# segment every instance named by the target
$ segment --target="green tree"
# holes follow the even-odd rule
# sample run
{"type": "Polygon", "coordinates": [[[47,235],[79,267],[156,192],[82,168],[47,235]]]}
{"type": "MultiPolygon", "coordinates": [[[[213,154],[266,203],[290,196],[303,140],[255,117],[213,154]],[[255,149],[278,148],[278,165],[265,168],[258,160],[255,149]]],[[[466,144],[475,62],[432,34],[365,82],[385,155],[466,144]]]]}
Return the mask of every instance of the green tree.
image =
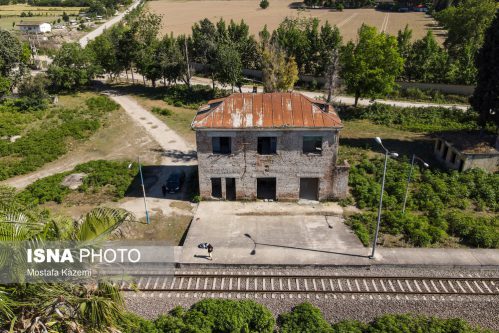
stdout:
{"type": "Polygon", "coordinates": [[[264,9],[268,8],[270,3],[269,2],[268,0],[261,0],[259,5],[260,5],[261,8],[264,9]]]}
{"type": "Polygon", "coordinates": [[[242,79],[242,64],[240,55],[238,51],[234,48],[223,44],[218,47],[214,65],[215,79],[223,85],[227,84],[231,85],[233,90],[235,85],[237,85],[242,79]]]}
{"type": "Polygon", "coordinates": [[[395,80],[399,75],[403,68],[403,60],[398,51],[397,46],[397,42],[395,38],[382,33],[378,33],[374,27],[362,25],[358,33],[358,40],[356,44],[349,42],[342,50],[340,57],[341,71],[341,75],[346,85],[348,92],[355,94],[355,106],[358,102],[358,99],[362,96],[366,96],[373,97],[391,92],[395,86],[395,80]]]}
{"type": "Polygon", "coordinates": [[[489,120],[494,121],[499,129],[499,39],[499,12],[496,12],[495,18],[491,25],[488,29],[485,36],[485,42],[480,50],[476,61],[476,65],[478,69],[477,85],[471,100],[472,107],[480,114],[480,123],[483,127],[489,120]]]}
{"type": "Polygon", "coordinates": [[[339,54],[342,42],[342,38],[339,30],[336,26],[332,27],[327,21],[321,28],[320,37],[319,64],[318,73],[323,73],[326,83],[326,87],[328,92],[327,101],[328,103],[332,102],[333,93],[336,87],[340,68],[339,63],[339,54]]]}
{"type": "Polygon", "coordinates": [[[97,68],[94,64],[91,54],[88,49],[84,49],[77,43],[65,43],[56,54],[52,63],[49,67],[47,73],[53,87],[57,90],[74,90],[86,85],[93,79],[97,71],[97,68]]]}
{"type": "Polygon", "coordinates": [[[110,76],[111,80],[113,79],[113,75],[118,75],[123,69],[119,61],[117,53],[119,52],[117,48],[118,44],[118,39],[120,38],[119,31],[120,27],[114,27],[102,34],[90,42],[87,46],[93,57],[95,65],[98,65],[99,69],[110,76]]]}
{"type": "Polygon", "coordinates": [[[435,18],[441,23],[448,32],[445,44],[452,56],[456,55],[466,44],[471,43],[475,45],[477,49],[482,45],[485,32],[495,15],[497,5],[495,0],[460,0],[456,6],[451,6],[435,14],[435,18]]]}
{"type": "Polygon", "coordinates": [[[262,61],[263,83],[265,92],[288,91],[293,89],[294,85],[298,79],[298,67],[293,57],[288,57],[284,51],[273,45],[267,45],[262,52],[262,61]]]}
{"type": "Polygon", "coordinates": [[[166,84],[167,80],[169,84],[174,83],[181,79],[185,76],[186,66],[186,61],[181,49],[181,41],[176,39],[173,35],[167,36],[166,34],[160,42],[157,51],[157,58],[160,69],[161,76],[166,84]]]}
{"type": "Polygon", "coordinates": [[[39,110],[45,108],[47,104],[49,96],[48,92],[46,91],[46,87],[50,84],[45,74],[39,74],[35,77],[31,76],[26,77],[20,84],[18,88],[19,100],[16,101],[16,105],[20,107],[21,110],[39,110]]]}
{"type": "Polygon", "coordinates": [[[438,43],[434,37],[433,33],[430,30],[424,38],[415,42],[412,46],[405,64],[404,73],[404,77],[409,80],[414,80],[420,82],[446,82],[451,74],[450,73],[449,59],[448,54],[438,43]]]}
{"type": "Polygon", "coordinates": [[[407,24],[404,29],[405,30],[399,30],[397,35],[397,39],[398,49],[400,54],[404,60],[404,67],[407,68],[409,56],[412,48],[412,41],[411,43],[412,35],[412,28],[411,30],[407,24]]]}
{"type": "MultiPolygon", "coordinates": [[[[8,90],[18,82],[25,73],[30,54],[29,49],[23,44],[11,33],[0,28],[0,77],[3,77],[1,86],[5,87],[9,82],[10,85],[8,90]],[[20,71],[13,71],[17,66],[20,71]]],[[[0,89],[1,91],[6,89],[0,89]]]]}

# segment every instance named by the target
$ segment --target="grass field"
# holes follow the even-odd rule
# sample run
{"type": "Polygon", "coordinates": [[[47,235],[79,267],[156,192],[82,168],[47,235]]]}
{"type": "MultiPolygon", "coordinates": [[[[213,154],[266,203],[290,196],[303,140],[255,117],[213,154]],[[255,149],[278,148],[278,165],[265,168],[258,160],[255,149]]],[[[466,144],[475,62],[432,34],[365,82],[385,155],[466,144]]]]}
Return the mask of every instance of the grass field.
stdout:
{"type": "Polygon", "coordinates": [[[216,21],[223,17],[227,22],[231,19],[238,21],[243,19],[250,27],[250,32],[255,35],[266,25],[270,31],[274,30],[285,17],[317,17],[323,22],[327,21],[339,27],[345,40],[355,39],[358,28],[364,23],[375,27],[390,34],[394,35],[407,24],[413,29],[413,38],[420,39],[434,24],[434,20],[423,13],[412,12],[408,13],[392,13],[380,12],[373,9],[351,9],[338,12],[326,9],[299,10],[290,8],[291,0],[272,0],[269,8],[263,10],[258,7],[258,0],[156,0],[147,2],[147,6],[151,12],[163,15],[163,22],[162,33],[190,34],[193,23],[205,18],[216,21]]]}

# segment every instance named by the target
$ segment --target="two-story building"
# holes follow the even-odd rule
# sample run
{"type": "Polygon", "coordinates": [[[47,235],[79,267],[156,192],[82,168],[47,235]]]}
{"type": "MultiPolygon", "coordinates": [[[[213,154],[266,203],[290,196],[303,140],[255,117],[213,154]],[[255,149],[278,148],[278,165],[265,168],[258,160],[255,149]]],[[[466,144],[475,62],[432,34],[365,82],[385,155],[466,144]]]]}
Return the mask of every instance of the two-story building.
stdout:
{"type": "Polygon", "coordinates": [[[249,200],[259,199],[274,200],[296,200],[301,199],[320,200],[344,198],[348,190],[348,173],[349,167],[346,163],[338,165],[337,160],[340,131],[342,127],[341,121],[333,107],[321,101],[314,100],[298,93],[236,93],[227,97],[210,101],[199,109],[191,126],[196,132],[200,195],[204,199],[249,200]]]}

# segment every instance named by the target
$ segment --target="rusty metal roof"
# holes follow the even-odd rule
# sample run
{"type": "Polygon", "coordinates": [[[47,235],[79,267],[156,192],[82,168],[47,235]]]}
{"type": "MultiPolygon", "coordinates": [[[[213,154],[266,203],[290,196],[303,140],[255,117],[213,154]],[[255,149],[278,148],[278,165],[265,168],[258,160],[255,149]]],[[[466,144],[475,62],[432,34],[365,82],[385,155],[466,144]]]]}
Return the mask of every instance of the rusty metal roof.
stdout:
{"type": "Polygon", "coordinates": [[[203,129],[207,128],[218,129],[297,128],[331,128],[342,127],[341,121],[333,107],[321,101],[312,99],[299,93],[235,93],[227,97],[210,101],[205,105],[200,107],[192,123],[192,129],[203,129]]]}

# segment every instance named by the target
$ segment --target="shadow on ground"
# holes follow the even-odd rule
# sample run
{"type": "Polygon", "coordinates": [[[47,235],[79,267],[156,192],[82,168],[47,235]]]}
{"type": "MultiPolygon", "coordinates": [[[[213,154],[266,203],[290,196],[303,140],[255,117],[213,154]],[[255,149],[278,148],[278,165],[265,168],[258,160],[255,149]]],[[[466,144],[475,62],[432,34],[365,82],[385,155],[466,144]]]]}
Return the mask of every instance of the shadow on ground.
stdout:
{"type": "MultiPolygon", "coordinates": [[[[152,166],[143,166],[142,169],[146,194],[147,198],[162,198],[191,201],[193,197],[199,193],[197,173],[197,166],[193,165],[154,165],[152,166]],[[168,178],[173,172],[185,172],[185,180],[181,187],[181,192],[172,194],[169,193],[164,196],[162,192],[162,187],[166,182],[168,178]]],[[[133,198],[142,197],[143,195],[141,183],[140,174],[137,174],[126,192],[125,197],[133,198]]]]}

